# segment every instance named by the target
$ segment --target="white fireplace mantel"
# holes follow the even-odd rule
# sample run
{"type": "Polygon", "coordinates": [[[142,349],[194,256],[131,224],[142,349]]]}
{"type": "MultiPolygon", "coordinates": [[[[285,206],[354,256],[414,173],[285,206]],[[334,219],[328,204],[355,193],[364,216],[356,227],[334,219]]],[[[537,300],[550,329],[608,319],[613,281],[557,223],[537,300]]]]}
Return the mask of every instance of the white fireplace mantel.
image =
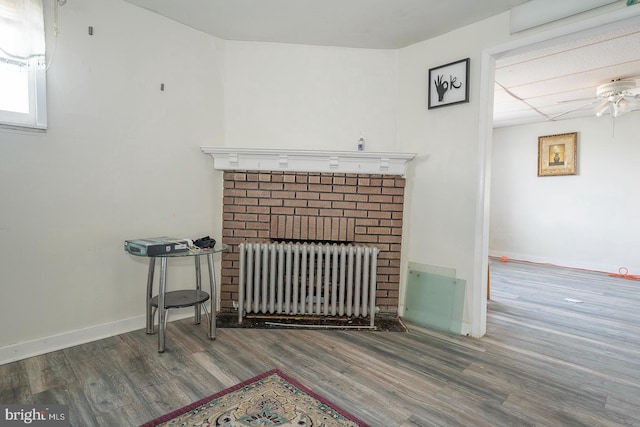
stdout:
{"type": "Polygon", "coordinates": [[[241,148],[201,146],[201,151],[212,156],[214,160],[214,169],[220,170],[290,171],[297,172],[326,172],[380,174],[405,175],[408,162],[415,157],[416,153],[382,152],[354,151],[341,151],[241,148]]]}

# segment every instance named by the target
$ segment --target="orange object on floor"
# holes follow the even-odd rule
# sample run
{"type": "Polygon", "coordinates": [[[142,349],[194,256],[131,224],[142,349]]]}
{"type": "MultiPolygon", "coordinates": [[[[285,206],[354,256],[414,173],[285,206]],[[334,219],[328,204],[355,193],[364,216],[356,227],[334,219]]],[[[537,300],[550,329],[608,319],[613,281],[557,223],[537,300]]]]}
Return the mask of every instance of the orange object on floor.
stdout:
{"type": "Polygon", "coordinates": [[[628,274],[628,269],[625,267],[620,267],[618,273],[613,273],[609,274],[609,276],[616,277],[620,277],[631,280],[639,280],[640,282],[640,276],[638,275],[632,275],[628,274]]]}

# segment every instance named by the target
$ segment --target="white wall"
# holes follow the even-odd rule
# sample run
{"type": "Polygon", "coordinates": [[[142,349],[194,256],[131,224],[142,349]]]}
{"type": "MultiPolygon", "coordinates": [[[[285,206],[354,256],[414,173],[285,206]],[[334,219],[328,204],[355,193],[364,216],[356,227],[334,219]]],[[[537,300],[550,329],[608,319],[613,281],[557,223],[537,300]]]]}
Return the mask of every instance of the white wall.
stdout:
{"type": "MultiPolygon", "coordinates": [[[[480,64],[483,49],[508,39],[508,14],[502,14],[433,39],[400,50],[399,77],[398,150],[419,153],[412,165],[412,172],[408,179],[404,262],[414,262],[454,269],[457,277],[467,282],[463,333],[470,332],[474,307],[473,300],[481,291],[481,283],[474,280],[474,268],[476,257],[482,256],[476,250],[476,205],[483,202],[478,198],[478,183],[483,154],[479,151],[480,105],[490,101],[480,98],[480,64]],[[429,68],[470,57],[470,102],[432,110],[427,110],[427,78],[429,68]]],[[[482,331],[476,330],[473,334],[480,335],[482,331]]]]}
{"type": "Polygon", "coordinates": [[[638,123],[640,112],[635,112],[615,119],[615,124],[609,116],[576,119],[543,124],[502,128],[494,130],[491,192],[492,196],[490,223],[490,255],[617,273],[620,266],[628,267],[630,274],[640,274],[640,226],[640,200],[637,196],[640,171],[636,163],[640,156],[640,127],[638,123]],[[537,177],[538,136],[578,132],[578,170],[575,176],[537,177]]]}
{"type": "Polygon", "coordinates": [[[226,46],[225,65],[226,145],[239,147],[355,150],[361,131],[365,139],[365,149],[369,151],[388,151],[394,149],[397,88],[397,51],[296,45],[290,44],[227,41],[226,46]]]}
{"type": "MultiPolygon", "coordinates": [[[[111,332],[143,327],[147,260],[130,256],[123,251],[124,239],[164,235],[196,238],[207,234],[219,235],[221,178],[212,168],[212,159],[200,152],[200,145],[222,145],[224,133],[223,96],[215,39],[119,0],[68,1],[59,11],[60,33],[56,43],[51,34],[53,2],[45,2],[49,56],[55,48],[55,57],[48,73],[49,130],[44,134],[0,130],[0,325],[0,363],[10,357],[18,344],[36,341],[15,351],[38,351],[111,332]],[[88,35],[88,26],[94,27],[94,36],[88,35]]],[[[169,281],[192,278],[192,263],[170,270],[169,281]]]]}

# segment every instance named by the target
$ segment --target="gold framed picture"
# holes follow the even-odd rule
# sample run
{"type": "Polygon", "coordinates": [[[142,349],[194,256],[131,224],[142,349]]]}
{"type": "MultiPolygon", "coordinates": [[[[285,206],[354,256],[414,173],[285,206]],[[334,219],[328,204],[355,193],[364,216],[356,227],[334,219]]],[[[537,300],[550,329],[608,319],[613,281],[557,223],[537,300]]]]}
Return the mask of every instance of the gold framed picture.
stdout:
{"type": "Polygon", "coordinates": [[[538,137],[538,176],[551,176],[576,175],[577,145],[577,132],[571,133],[543,136],[538,137]]]}

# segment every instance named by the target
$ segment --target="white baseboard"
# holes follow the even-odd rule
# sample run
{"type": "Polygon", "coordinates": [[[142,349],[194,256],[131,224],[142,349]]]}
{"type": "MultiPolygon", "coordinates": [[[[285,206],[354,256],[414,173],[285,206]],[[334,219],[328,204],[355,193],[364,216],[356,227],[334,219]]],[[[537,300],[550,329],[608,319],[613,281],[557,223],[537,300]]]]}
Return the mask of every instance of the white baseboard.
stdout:
{"type": "MultiPolygon", "coordinates": [[[[0,347],[0,365],[55,351],[136,330],[146,328],[146,315],[139,316],[66,332],[50,336],[0,347]]],[[[172,312],[169,321],[177,320],[193,316],[193,309],[183,313],[177,312],[172,312]]]]}

